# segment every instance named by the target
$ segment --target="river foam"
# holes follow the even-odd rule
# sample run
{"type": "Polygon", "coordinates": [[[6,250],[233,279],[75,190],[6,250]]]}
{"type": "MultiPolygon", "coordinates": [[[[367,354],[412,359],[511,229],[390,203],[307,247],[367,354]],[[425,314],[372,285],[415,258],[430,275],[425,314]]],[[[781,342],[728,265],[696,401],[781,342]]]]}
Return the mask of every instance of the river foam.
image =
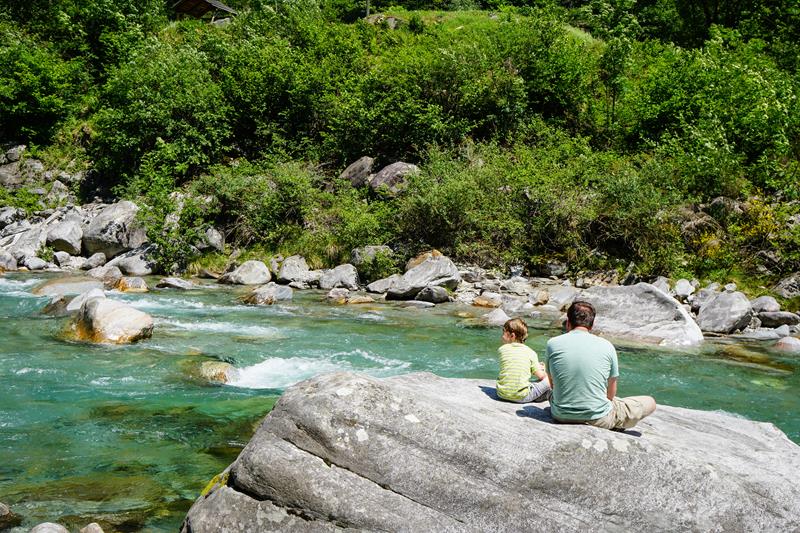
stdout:
{"type": "Polygon", "coordinates": [[[298,382],[322,373],[351,370],[352,366],[348,363],[297,357],[291,358],[272,358],[256,364],[238,369],[232,380],[227,384],[237,387],[257,389],[283,389],[298,382]]]}

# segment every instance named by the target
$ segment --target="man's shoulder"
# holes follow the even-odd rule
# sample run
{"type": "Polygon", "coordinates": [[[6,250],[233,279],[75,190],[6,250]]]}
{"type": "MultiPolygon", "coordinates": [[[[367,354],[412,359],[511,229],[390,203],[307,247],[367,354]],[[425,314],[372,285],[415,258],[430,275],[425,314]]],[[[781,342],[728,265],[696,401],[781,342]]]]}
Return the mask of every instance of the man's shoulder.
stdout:
{"type": "Polygon", "coordinates": [[[547,343],[548,349],[552,349],[566,345],[592,345],[598,348],[602,347],[609,350],[615,350],[614,345],[609,341],[590,332],[579,334],[568,332],[549,339],[547,343]]]}

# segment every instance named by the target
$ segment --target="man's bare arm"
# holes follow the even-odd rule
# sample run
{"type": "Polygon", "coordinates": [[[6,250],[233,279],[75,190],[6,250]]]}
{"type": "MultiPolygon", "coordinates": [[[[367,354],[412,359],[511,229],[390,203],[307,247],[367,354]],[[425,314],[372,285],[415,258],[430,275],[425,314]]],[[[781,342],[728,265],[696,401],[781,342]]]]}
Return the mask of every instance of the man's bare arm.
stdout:
{"type": "Polygon", "coordinates": [[[607,397],[610,401],[616,396],[617,390],[617,377],[608,378],[607,397]]]}
{"type": "Polygon", "coordinates": [[[553,389],[553,380],[551,375],[548,371],[547,376],[551,389],[553,389]]]}

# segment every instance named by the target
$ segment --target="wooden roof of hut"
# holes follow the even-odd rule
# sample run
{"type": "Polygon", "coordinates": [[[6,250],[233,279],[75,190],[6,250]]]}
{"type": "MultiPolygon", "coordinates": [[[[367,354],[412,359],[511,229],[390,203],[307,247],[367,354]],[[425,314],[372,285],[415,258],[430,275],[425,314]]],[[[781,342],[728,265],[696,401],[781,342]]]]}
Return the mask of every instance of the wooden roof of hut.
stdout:
{"type": "Polygon", "coordinates": [[[236,15],[236,11],[217,0],[178,0],[173,6],[173,10],[180,15],[185,15],[197,18],[201,18],[207,13],[211,11],[221,11],[229,14],[236,15]]]}

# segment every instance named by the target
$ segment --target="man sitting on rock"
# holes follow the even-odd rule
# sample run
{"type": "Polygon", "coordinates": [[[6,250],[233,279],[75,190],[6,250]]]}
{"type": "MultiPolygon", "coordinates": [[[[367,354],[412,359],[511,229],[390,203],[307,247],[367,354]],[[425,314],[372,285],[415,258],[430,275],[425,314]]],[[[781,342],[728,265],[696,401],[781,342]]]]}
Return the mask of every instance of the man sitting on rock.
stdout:
{"type": "Polygon", "coordinates": [[[595,309],[588,302],[576,301],[568,308],[566,326],[567,332],[548,341],[545,359],[548,377],[552,386],[551,407],[552,417],[558,422],[591,425],[607,429],[625,429],[633,427],[641,420],[655,411],[657,402],[650,396],[636,396],[617,399],[618,360],[616,350],[610,342],[591,333],[595,317],[595,309]]]}

